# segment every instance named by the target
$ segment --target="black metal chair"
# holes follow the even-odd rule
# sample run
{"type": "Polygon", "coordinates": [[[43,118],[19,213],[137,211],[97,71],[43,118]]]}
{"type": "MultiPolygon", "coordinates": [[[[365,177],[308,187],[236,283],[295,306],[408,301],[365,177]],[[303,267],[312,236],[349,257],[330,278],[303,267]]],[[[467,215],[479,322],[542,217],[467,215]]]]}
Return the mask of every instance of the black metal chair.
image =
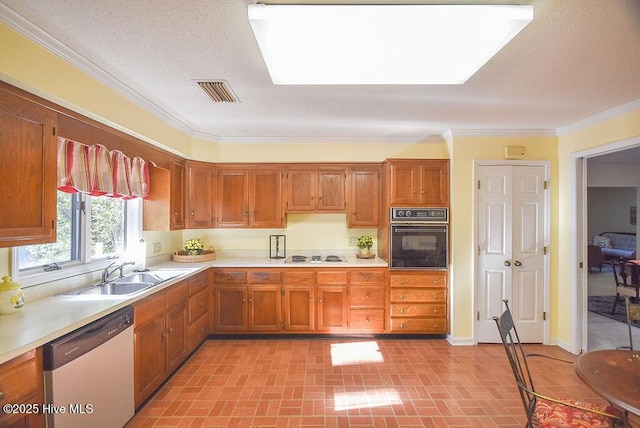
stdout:
{"type": "Polygon", "coordinates": [[[603,404],[586,403],[574,400],[556,399],[537,393],[535,389],[527,360],[528,357],[542,357],[571,364],[574,362],[542,354],[527,354],[521,344],[508,304],[508,300],[504,300],[506,309],[500,317],[494,317],[503,344],[520,393],[527,417],[526,428],[569,427],[611,427],[626,426],[626,419],[620,411],[614,407],[603,404]]]}

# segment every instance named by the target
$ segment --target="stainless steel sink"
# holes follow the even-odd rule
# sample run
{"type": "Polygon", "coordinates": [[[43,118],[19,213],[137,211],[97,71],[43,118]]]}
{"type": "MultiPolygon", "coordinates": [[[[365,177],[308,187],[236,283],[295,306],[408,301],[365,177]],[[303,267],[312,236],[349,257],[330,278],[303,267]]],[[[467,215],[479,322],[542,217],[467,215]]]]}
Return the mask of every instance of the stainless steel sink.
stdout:
{"type": "Polygon", "coordinates": [[[120,296],[134,294],[155,286],[182,274],[185,271],[175,270],[160,270],[156,272],[136,272],[105,282],[71,290],[61,293],[63,295],[93,295],[120,296]]]}

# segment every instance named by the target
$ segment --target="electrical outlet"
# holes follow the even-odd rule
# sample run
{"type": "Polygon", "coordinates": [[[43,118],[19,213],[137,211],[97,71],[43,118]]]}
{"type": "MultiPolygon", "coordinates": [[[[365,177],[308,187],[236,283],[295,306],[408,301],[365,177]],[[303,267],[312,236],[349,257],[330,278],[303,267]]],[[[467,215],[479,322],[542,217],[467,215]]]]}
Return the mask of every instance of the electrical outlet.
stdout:
{"type": "Polygon", "coordinates": [[[358,237],[349,237],[349,246],[353,247],[357,247],[358,243],[358,237]]]}
{"type": "Polygon", "coordinates": [[[161,252],[161,242],[156,242],[152,244],[152,246],[153,254],[157,254],[161,252]]]}

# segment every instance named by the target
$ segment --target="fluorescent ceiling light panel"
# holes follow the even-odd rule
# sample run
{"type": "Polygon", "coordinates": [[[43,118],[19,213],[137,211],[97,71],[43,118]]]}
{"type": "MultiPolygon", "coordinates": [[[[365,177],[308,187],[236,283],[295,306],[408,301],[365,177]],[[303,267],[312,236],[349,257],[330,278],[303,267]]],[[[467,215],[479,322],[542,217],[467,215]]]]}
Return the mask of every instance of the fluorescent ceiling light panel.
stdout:
{"type": "Polygon", "coordinates": [[[248,6],[249,20],[274,84],[308,85],[319,84],[462,84],[468,79],[513,38],[533,19],[533,7],[527,5],[274,5],[255,4],[248,6]]]}

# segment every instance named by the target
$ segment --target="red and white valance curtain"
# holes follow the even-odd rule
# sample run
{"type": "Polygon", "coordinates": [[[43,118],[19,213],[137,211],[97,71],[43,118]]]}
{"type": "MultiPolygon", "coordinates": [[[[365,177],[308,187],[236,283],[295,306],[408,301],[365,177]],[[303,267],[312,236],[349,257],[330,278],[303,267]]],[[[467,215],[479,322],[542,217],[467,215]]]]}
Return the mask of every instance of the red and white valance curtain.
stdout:
{"type": "Polygon", "coordinates": [[[127,158],[122,152],[115,150],[109,151],[103,146],[98,144],[90,146],[58,136],[57,168],[58,184],[58,190],[69,193],[83,192],[95,196],[106,196],[126,199],[141,198],[147,198],[149,194],[149,175],[147,163],[140,157],[127,158]]]}

